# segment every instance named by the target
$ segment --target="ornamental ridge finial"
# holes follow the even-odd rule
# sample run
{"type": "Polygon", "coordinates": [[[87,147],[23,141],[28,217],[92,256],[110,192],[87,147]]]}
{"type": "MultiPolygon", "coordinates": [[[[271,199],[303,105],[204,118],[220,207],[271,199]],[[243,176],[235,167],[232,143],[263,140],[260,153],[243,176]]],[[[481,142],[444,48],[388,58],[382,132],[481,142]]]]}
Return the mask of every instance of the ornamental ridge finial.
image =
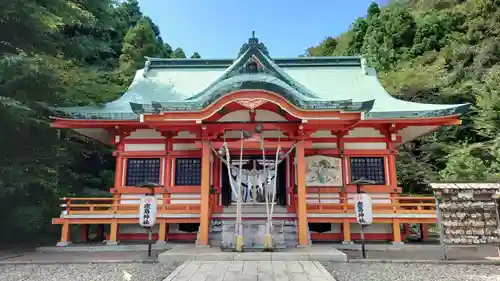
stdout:
{"type": "Polygon", "coordinates": [[[252,38],[255,38],[255,31],[252,31],[252,38]]]}

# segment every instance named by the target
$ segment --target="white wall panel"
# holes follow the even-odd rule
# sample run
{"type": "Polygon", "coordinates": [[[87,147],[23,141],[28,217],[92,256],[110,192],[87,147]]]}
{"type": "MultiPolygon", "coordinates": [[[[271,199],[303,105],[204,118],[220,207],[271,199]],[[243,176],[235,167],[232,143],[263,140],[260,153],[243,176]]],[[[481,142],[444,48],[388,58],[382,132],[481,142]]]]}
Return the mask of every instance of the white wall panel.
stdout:
{"type": "Polygon", "coordinates": [[[124,146],[125,151],[165,151],[166,149],[166,145],[164,144],[125,144],[125,148],[124,146]]]}
{"type": "Polygon", "coordinates": [[[155,130],[151,129],[138,129],[133,132],[127,137],[124,139],[163,139],[166,138],[162,136],[161,133],[155,130]]]}
{"type": "Polygon", "coordinates": [[[386,147],[387,147],[385,142],[375,142],[357,143],[353,143],[347,142],[345,143],[344,144],[344,148],[347,149],[354,149],[367,150],[386,149],[386,147]]]}
{"type": "Polygon", "coordinates": [[[170,203],[173,204],[200,204],[200,194],[198,193],[172,193],[170,199],[170,203]],[[183,199],[181,200],[178,199],[183,199]]]}

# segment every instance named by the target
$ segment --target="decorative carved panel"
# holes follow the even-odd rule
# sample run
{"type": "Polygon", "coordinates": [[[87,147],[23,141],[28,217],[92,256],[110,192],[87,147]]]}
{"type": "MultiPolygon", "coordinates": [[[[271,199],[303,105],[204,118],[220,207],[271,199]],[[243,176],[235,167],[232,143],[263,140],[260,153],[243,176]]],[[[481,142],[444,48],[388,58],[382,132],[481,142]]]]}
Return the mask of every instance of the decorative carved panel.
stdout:
{"type": "Polygon", "coordinates": [[[319,155],[315,155],[306,157],[307,169],[307,177],[306,186],[343,186],[342,175],[342,162],[340,158],[331,157],[319,155]]]}
{"type": "Polygon", "coordinates": [[[254,109],[266,103],[267,101],[268,100],[260,99],[240,99],[236,101],[239,104],[250,109],[254,109]]]}

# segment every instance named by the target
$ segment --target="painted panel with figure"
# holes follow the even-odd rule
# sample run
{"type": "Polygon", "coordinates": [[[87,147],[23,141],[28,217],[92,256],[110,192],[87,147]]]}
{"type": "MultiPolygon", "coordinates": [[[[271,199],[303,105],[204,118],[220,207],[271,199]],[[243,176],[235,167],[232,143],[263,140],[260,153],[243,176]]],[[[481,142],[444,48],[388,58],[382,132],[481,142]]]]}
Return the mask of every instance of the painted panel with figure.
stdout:
{"type": "Polygon", "coordinates": [[[341,158],[329,157],[327,156],[317,155],[306,157],[307,169],[307,186],[342,186],[343,183],[342,178],[342,164],[341,158]]]}

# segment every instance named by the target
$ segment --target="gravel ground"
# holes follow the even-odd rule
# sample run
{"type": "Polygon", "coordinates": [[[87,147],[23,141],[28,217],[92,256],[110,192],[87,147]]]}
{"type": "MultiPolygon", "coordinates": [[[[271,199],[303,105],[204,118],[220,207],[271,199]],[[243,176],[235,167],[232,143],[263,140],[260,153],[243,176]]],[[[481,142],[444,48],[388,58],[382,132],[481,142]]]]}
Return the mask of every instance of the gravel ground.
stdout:
{"type": "MultiPolygon", "coordinates": [[[[370,259],[395,260],[440,260],[442,255],[442,250],[438,247],[426,247],[422,248],[404,248],[400,250],[391,250],[387,251],[373,250],[367,250],[367,258],[370,259]]],[[[498,251],[496,246],[479,246],[475,247],[462,247],[464,248],[457,247],[449,248],[447,252],[448,260],[483,260],[487,257],[498,257],[498,251]]],[[[349,259],[361,259],[361,251],[342,250],[342,252],[346,253],[349,259]]]]}
{"type": "Polygon", "coordinates": [[[0,265],[0,280],[3,281],[104,281],[162,281],[177,267],[179,263],[165,264],[149,264],[145,263],[125,264],[109,264],[68,264],[46,265],[0,265]],[[131,279],[126,278],[127,274],[131,279]]]}
{"type": "Polygon", "coordinates": [[[335,277],[337,281],[397,281],[500,281],[500,266],[490,265],[461,265],[439,264],[401,264],[379,263],[323,263],[327,270],[335,277]]]}

